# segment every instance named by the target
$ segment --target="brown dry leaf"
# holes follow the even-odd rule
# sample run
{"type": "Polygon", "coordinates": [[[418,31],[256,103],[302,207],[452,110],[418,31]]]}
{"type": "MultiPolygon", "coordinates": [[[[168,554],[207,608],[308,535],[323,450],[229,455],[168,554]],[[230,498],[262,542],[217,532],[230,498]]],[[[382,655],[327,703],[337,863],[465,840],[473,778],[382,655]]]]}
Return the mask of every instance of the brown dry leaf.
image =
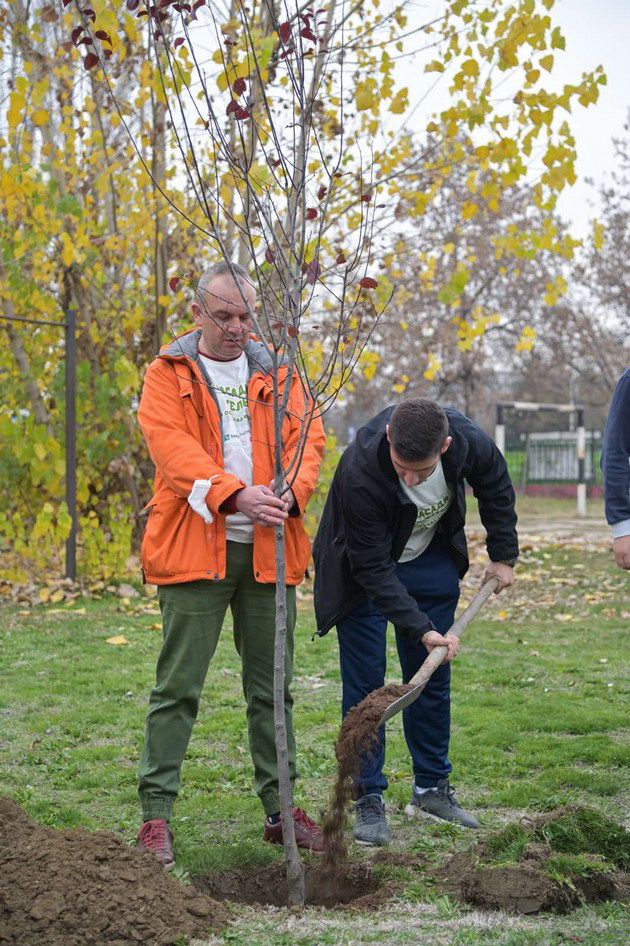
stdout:
{"type": "Polygon", "coordinates": [[[116,635],[107,639],[106,638],[106,643],[114,645],[128,645],[129,641],[122,635],[116,635]]]}

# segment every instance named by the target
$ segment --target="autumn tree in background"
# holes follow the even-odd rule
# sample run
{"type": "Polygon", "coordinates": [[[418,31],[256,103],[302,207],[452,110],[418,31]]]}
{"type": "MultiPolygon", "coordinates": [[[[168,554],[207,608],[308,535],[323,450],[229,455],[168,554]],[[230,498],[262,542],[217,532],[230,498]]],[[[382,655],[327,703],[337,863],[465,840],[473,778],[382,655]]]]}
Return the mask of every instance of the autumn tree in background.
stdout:
{"type": "MultiPolygon", "coordinates": [[[[377,313],[401,310],[405,299],[398,245],[407,245],[417,221],[452,200],[452,227],[464,232],[476,216],[501,233],[501,196],[526,182],[540,215],[553,213],[554,194],[573,179],[573,142],[559,115],[596,100],[602,71],[584,76],[579,83],[553,90],[553,62],[564,42],[552,20],[552,0],[474,3],[448,0],[438,21],[426,24],[411,4],[333,2],[321,9],[278,2],[207,4],[13,3],[0,2],[0,41],[3,50],[1,139],[2,315],[0,363],[8,396],[0,414],[2,471],[16,487],[0,524],[13,575],[53,566],[69,525],[63,501],[63,332],[45,322],[62,320],[64,307],[75,307],[79,322],[79,440],[80,570],[87,575],[120,573],[137,534],[151,475],[135,423],[134,408],[144,366],[165,338],[187,324],[186,295],[207,262],[221,254],[252,266],[266,301],[261,331],[272,345],[289,349],[323,410],[340,390],[351,399],[350,377],[377,377],[384,365],[374,332],[377,313]],[[396,59],[402,55],[415,63],[413,85],[449,84],[448,101],[430,115],[415,108],[396,59]],[[310,133],[308,159],[300,165],[300,128],[295,126],[296,108],[310,133]],[[281,66],[303,64],[298,88],[281,66]],[[292,175],[300,167],[305,182],[298,201],[292,175]],[[166,290],[173,276],[180,279],[176,296],[166,290]],[[465,170],[465,190],[451,183],[465,170]],[[403,205],[408,221],[395,217],[403,205]],[[38,325],[10,320],[35,318],[38,325]],[[299,233],[299,253],[290,243],[299,233]]],[[[458,288],[441,245],[431,250],[445,262],[436,272],[457,316],[458,288]]],[[[410,347],[425,339],[422,313],[401,330],[410,347]]],[[[446,320],[443,331],[462,338],[469,329],[446,320]]],[[[428,263],[419,257],[410,261],[420,279],[428,263]]]]}
{"type": "Polygon", "coordinates": [[[573,260],[564,267],[567,291],[552,308],[546,329],[540,331],[532,351],[523,360],[515,386],[517,396],[528,390],[537,390],[544,399],[553,402],[575,400],[587,408],[587,421],[592,430],[603,429],[611,396],[619,376],[628,365],[630,354],[630,143],[627,123],[621,137],[613,140],[617,161],[610,179],[597,190],[593,208],[594,216],[591,235],[577,251],[573,260]]]}
{"type": "Polygon", "coordinates": [[[61,5],[0,3],[0,39],[3,60],[2,83],[0,230],[2,241],[0,359],[5,395],[0,413],[0,465],[6,480],[16,484],[0,515],[0,532],[11,553],[6,570],[9,575],[55,573],[57,556],[70,525],[63,498],[63,453],[64,353],[63,330],[47,323],[64,321],[64,310],[72,307],[78,312],[78,490],[81,572],[88,575],[111,575],[124,569],[149,474],[133,410],[143,367],[164,335],[168,300],[164,290],[167,256],[193,257],[187,221],[167,215],[167,205],[155,182],[167,193],[174,171],[161,159],[165,131],[158,98],[146,82],[146,57],[141,28],[119,11],[125,55],[114,67],[112,81],[135,92],[132,121],[136,142],[131,141],[101,84],[83,66],[71,37],[71,14],[63,14],[61,5]],[[152,181],[143,165],[153,168],[152,181]]]}

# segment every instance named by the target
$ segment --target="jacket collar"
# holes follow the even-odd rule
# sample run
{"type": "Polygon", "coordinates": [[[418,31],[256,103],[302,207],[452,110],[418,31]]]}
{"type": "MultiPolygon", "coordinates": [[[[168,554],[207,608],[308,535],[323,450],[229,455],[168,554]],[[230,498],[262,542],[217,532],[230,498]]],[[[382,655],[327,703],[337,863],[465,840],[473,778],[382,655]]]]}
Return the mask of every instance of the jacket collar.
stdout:
{"type": "MultiPolygon", "coordinates": [[[[165,358],[178,358],[185,357],[192,361],[201,368],[198,347],[201,336],[201,328],[196,328],[175,338],[161,349],[158,357],[165,358]]],[[[259,371],[269,375],[273,367],[271,355],[266,345],[251,335],[244,348],[249,367],[249,377],[259,371]]],[[[286,359],[283,355],[280,360],[280,365],[286,365],[286,359]]]]}

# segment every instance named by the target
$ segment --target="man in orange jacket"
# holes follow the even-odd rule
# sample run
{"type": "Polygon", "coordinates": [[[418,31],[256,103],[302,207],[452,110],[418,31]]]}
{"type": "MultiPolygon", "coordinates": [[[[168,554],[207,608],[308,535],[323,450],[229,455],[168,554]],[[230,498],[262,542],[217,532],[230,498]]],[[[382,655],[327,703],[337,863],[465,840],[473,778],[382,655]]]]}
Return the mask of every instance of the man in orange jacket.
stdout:
{"type": "MultiPolygon", "coordinates": [[[[156,468],[155,489],[142,547],[142,563],[146,581],[157,584],[163,623],[163,643],[146,721],[145,741],[139,766],[139,788],[144,821],[138,836],[138,847],[152,850],[168,870],[174,866],[170,817],[180,785],[181,766],[198,710],[200,696],[228,606],[232,611],[235,645],[240,656],[256,791],[266,813],[264,839],[282,843],[273,711],[273,661],[275,626],[275,527],[284,523],[287,591],[287,648],[285,672],[285,708],[291,780],[296,777],[291,693],[296,586],[303,578],[311,551],[301,518],[316,482],[324,446],[323,427],[298,378],[283,367],[277,369],[280,392],[290,385],[282,426],[283,469],[291,471],[290,488],[279,498],[274,493],[274,410],[272,364],[267,347],[250,335],[257,294],[245,270],[233,263],[216,263],[201,276],[192,310],[197,328],[180,336],[162,349],[147,371],[137,417],[156,468]]],[[[322,850],[322,832],[301,808],[293,808],[297,845],[314,850],[322,850]]]]}

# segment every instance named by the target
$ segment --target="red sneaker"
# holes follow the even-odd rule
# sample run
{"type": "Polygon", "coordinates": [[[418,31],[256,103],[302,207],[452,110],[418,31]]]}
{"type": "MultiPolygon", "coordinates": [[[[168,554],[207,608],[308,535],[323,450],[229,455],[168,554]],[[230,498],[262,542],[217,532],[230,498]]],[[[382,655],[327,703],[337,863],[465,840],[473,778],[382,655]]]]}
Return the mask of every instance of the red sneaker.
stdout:
{"type": "MultiPolygon", "coordinates": [[[[297,847],[323,853],[324,848],[323,833],[321,829],[308,815],[302,808],[292,807],[292,813],[297,847]]],[[[265,824],[263,839],[271,843],[283,844],[282,821],[272,825],[267,817],[265,824]]]]}
{"type": "Polygon", "coordinates": [[[175,864],[173,849],[173,835],[165,819],[153,819],[144,822],[137,836],[137,849],[142,850],[149,850],[153,852],[167,871],[172,870],[175,864]]]}

